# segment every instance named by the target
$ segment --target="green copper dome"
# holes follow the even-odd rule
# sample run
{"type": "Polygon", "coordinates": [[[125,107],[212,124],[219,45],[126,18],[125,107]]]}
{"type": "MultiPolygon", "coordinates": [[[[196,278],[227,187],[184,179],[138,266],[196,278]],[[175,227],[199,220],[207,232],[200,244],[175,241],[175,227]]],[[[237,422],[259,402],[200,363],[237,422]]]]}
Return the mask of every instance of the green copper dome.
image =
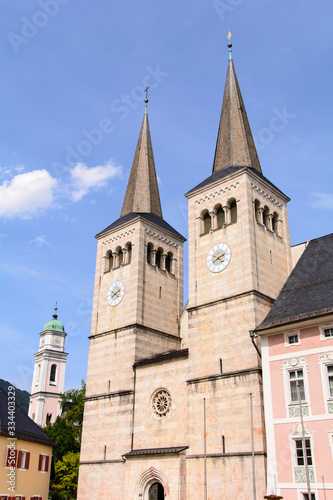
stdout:
{"type": "Polygon", "coordinates": [[[48,330],[55,331],[64,332],[64,325],[57,319],[58,317],[56,313],[57,309],[57,305],[56,305],[52,320],[51,320],[44,325],[43,331],[50,331],[48,330]]]}

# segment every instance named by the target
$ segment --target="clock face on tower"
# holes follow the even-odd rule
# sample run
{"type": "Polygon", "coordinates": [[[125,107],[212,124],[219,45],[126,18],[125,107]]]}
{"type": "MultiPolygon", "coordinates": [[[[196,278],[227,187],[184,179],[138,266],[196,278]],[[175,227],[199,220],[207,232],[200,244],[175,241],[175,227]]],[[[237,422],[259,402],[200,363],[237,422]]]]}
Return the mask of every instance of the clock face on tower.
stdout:
{"type": "Polygon", "coordinates": [[[125,288],[124,283],[119,280],[115,280],[111,285],[107,293],[107,301],[110,306],[116,306],[120,303],[124,296],[125,288]]]}
{"type": "Polygon", "coordinates": [[[212,272],[216,273],[220,272],[226,268],[230,261],[231,257],[231,250],[229,246],[225,243],[218,243],[211,248],[207,255],[207,261],[206,259],[208,269],[212,272]]]}
{"type": "Polygon", "coordinates": [[[53,345],[56,346],[60,346],[61,342],[61,338],[59,337],[54,337],[53,340],[53,345]]]}

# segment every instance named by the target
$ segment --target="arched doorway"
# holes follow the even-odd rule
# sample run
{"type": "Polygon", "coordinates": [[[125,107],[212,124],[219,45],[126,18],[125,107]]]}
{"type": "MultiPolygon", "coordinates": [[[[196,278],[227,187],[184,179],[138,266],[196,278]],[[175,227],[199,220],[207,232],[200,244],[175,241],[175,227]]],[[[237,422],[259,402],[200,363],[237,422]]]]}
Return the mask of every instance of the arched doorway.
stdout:
{"type": "Polygon", "coordinates": [[[161,483],[157,482],[156,482],[152,484],[149,489],[149,494],[148,499],[151,500],[164,500],[164,489],[161,483]]]}

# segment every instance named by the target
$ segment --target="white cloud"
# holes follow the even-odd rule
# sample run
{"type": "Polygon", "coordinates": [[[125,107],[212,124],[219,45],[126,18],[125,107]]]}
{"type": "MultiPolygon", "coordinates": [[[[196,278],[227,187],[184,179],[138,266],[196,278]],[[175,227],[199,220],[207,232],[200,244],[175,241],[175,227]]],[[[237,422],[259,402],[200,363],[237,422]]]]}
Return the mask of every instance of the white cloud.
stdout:
{"type": "Polygon", "coordinates": [[[328,193],[312,192],[314,193],[310,193],[310,202],[309,204],[312,208],[329,210],[333,210],[333,193],[328,193]]]}
{"type": "Polygon", "coordinates": [[[54,196],[54,190],[57,185],[58,181],[51,176],[45,169],[19,174],[15,176],[11,181],[5,181],[0,187],[0,216],[11,217],[29,218],[48,208],[53,204],[54,196]]]}
{"type": "Polygon", "coordinates": [[[73,186],[72,184],[73,190],[70,197],[75,201],[81,200],[83,196],[87,194],[91,188],[99,188],[105,185],[109,179],[120,176],[122,171],[121,167],[115,165],[111,160],[104,165],[89,168],[83,163],[78,163],[71,171],[73,186]]]}
{"type": "Polygon", "coordinates": [[[50,244],[46,239],[46,235],[40,235],[42,236],[38,236],[29,242],[29,244],[34,245],[37,247],[41,247],[43,245],[50,245],[50,244]]]}

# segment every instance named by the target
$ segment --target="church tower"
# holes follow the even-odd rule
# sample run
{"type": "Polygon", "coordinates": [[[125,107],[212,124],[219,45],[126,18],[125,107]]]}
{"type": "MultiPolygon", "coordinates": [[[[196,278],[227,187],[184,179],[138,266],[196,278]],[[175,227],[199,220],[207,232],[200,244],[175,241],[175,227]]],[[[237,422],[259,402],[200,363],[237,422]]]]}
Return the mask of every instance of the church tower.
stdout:
{"type": "MultiPolygon", "coordinates": [[[[249,498],[252,487],[251,434],[251,403],[253,404],[255,469],[258,492],[265,492],[265,437],[262,390],[261,360],[249,337],[249,332],[265,318],[292,268],[287,206],[289,199],[263,175],[234,67],[229,37],[229,60],[212,174],[187,193],[189,216],[189,266],[188,345],[191,362],[189,366],[189,397],[193,409],[189,429],[189,443],[192,453],[199,453],[202,448],[194,423],[202,411],[200,400],[207,398],[207,448],[212,457],[222,453],[221,461],[215,467],[222,484],[223,498],[249,498]]],[[[192,473],[199,474],[194,465],[192,473]]]]}
{"type": "Polygon", "coordinates": [[[141,359],[180,348],[179,318],[183,307],[183,243],[185,239],[163,219],[154,161],[147,110],[147,98],[145,111],[120,217],[97,235],[97,252],[92,321],[89,354],[80,469],[79,494],[84,498],[89,494],[97,463],[103,463],[99,468],[99,486],[112,480],[115,489],[113,498],[121,498],[125,479],[122,455],[133,448],[135,377],[133,365],[141,359]]]}
{"type": "Polygon", "coordinates": [[[64,392],[65,371],[67,354],[65,351],[65,341],[66,335],[63,324],[58,320],[57,309],[57,305],[51,321],[45,324],[43,330],[40,334],[39,351],[35,354],[35,364],[31,392],[29,410],[28,414],[39,426],[45,426],[48,422],[53,423],[57,417],[61,412],[61,405],[60,394],[64,392]]]}

